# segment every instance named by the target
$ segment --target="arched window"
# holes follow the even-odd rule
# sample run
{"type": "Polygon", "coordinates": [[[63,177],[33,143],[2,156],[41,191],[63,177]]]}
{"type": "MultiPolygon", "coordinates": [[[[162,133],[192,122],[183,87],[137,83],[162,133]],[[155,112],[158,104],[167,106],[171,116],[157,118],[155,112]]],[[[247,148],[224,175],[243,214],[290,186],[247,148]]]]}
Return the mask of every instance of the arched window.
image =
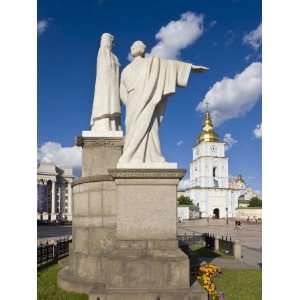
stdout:
{"type": "Polygon", "coordinates": [[[218,168],[214,167],[213,168],[213,177],[216,177],[216,169],[218,168]]]}

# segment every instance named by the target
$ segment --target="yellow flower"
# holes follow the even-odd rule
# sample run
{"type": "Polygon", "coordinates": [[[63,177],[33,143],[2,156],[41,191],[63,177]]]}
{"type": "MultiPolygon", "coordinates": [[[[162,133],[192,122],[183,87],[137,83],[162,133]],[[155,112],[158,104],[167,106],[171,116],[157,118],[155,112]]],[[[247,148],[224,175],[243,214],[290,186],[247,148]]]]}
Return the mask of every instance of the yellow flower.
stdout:
{"type": "Polygon", "coordinates": [[[207,264],[199,267],[197,274],[197,278],[203,287],[205,288],[209,295],[213,295],[212,300],[216,300],[218,299],[216,291],[216,286],[214,282],[213,281],[213,277],[215,274],[220,272],[221,270],[219,267],[213,264],[207,264]]]}

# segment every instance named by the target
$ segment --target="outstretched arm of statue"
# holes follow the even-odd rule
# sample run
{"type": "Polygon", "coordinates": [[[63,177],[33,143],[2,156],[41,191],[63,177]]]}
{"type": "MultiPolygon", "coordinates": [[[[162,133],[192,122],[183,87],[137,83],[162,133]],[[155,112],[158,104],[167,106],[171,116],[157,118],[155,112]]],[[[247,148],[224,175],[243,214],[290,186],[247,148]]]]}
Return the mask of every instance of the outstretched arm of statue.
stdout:
{"type": "Polygon", "coordinates": [[[210,69],[204,66],[202,66],[192,65],[192,69],[191,67],[192,72],[198,73],[207,71],[208,70],[210,69]]]}

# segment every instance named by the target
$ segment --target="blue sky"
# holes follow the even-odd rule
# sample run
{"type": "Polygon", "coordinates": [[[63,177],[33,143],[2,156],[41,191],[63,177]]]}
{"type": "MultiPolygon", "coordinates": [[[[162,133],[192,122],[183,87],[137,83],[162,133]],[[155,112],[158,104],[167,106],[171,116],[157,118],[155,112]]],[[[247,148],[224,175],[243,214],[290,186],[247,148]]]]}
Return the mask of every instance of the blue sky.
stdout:
{"type": "MultiPolygon", "coordinates": [[[[167,110],[161,129],[161,138],[162,150],[167,160],[178,163],[180,167],[188,169],[192,154],[191,150],[201,129],[203,117],[203,113],[195,108],[205,98],[210,101],[212,113],[218,126],[216,130],[222,139],[226,134],[236,141],[227,152],[229,159],[230,175],[243,174],[247,184],[257,190],[261,190],[261,138],[257,138],[252,131],[261,123],[261,96],[259,79],[261,56],[260,37],[258,28],[261,22],[261,1],[253,0],[226,0],[154,1],[150,2],[138,1],[90,0],[63,0],[38,0],[38,145],[45,156],[49,150],[54,160],[58,157],[57,163],[63,163],[64,152],[72,155],[75,136],[80,134],[82,130],[88,130],[93,98],[97,55],[100,35],[106,31],[115,35],[116,43],[114,50],[123,68],[129,63],[128,56],[130,46],[136,40],[143,40],[148,48],[148,52],[160,42],[167,44],[168,35],[157,40],[156,34],[160,32],[163,26],[171,32],[173,24],[186,24],[183,14],[188,12],[194,18],[187,28],[198,26],[199,32],[190,38],[187,46],[179,39],[176,52],[171,58],[208,66],[211,70],[204,74],[192,74],[187,88],[181,89],[169,99],[167,110]],[[61,146],[47,147],[47,142],[57,143],[61,146]]],[[[76,167],[77,155],[66,162],[76,167]]]]}

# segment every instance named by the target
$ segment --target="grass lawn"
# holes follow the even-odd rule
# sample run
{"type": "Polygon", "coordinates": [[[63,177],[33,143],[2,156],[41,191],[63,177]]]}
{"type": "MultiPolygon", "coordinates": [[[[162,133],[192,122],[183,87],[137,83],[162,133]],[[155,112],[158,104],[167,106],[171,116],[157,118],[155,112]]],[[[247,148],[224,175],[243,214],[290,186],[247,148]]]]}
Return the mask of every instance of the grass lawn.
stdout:
{"type": "Polygon", "coordinates": [[[59,264],[55,264],[39,271],[37,275],[38,277],[37,285],[38,295],[38,300],[88,300],[88,296],[84,294],[79,294],[71,292],[67,292],[61,289],[57,285],[57,274],[60,268],[59,264]]]}
{"type": "Polygon", "coordinates": [[[227,300],[262,300],[262,274],[261,270],[253,269],[234,270],[232,269],[223,269],[221,275],[215,279],[216,286],[218,291],[223,291],[227,300]]]}
{"type": "MultiPolygon", "coordinates": [[[[261,284],[262,276],[261,270],[251,269],[239,270],[227,269],[223,269],[221,275],[215,279],[218,291],[224,292],[226,300],[261,300],[262,298],[261,294],[262,292],[261,284]]],[[[60,268],[59,264],[55,264],[44,269],[38,272],[38,300],[88,300],[88,296],[84,294],[80,294],[64,291],[57,286],[57,274],[60,268]]]]}

